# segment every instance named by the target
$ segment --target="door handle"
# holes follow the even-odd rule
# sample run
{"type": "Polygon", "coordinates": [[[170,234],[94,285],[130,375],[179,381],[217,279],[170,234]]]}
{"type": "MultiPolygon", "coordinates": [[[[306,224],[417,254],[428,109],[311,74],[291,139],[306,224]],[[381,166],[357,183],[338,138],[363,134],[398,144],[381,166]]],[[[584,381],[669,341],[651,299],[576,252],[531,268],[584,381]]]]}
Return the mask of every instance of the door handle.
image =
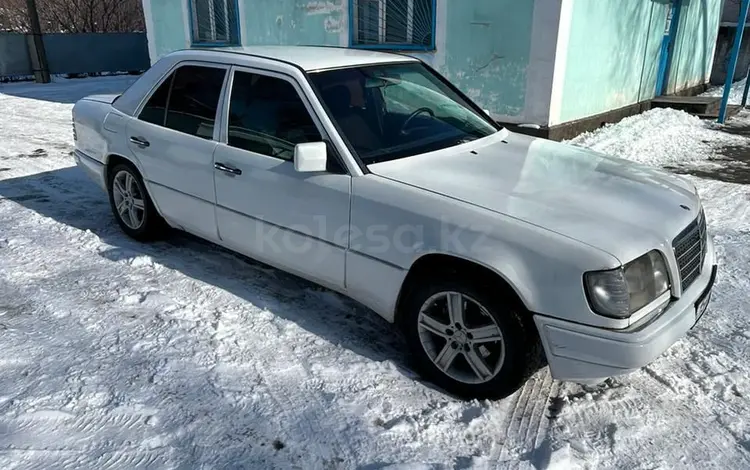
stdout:
{"type": "Polygon", "coordinates": [[[234,175],[240,175],[242,174],[242,170],[227,165],[219,162],[216,162],[214,165],[215,169],[234,175]]]}
{"type": "Polygon", "coordinates": [[[150,143],[145,139],[141,137],[139,137],[131,136],[129,140],[130,140],[131,143],[135,144],[140,147],[149,147],[150,143]]]}

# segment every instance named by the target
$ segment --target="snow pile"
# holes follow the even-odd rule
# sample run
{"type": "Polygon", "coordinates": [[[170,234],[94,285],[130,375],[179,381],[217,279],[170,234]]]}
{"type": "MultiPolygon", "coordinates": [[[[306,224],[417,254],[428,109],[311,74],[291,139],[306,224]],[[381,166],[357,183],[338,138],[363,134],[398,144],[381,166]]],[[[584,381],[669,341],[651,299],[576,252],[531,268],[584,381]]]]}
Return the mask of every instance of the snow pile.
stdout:
{"type": "Polygon", "coordinates": [[[606,126],[594,131],[583,134],[569,141],[569,143],[593,149],[600,152],[654,166],[668,166],[703,162],[716,155],[715,148],[725,145],[746,143],[745,138],[720,133],[710,129],[709,124],[685,112],[668,108],[656,108],[642,114],[626,118],[616,124],[606,126]]]}
{"type": "MultiPolygon", "coordinates": [[[[744,89],[746,82],[746,78],[739,81],[732,84],[729,99],[729,104],[736,105],[740,105],[743,97],[744,89]]],[[[724,86],[717,86],[711,88],[699,96],[718,97],[722,97],[724,92],[724,86]]]]}

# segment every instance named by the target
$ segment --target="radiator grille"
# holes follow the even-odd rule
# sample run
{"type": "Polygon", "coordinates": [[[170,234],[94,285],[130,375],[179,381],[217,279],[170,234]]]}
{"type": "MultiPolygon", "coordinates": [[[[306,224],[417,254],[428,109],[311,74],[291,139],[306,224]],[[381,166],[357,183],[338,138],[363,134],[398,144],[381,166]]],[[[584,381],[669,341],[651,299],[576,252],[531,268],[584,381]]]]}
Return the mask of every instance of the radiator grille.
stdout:
{"type": "Polygon", "coordinates": [[[705,217],[702,209],[697,218],[682,231],[673,241],[673,247],[679,270],[681,286],[683,292],[688,289],[700,274],[701,272],[706,253],[707,238],[705,217]]]}

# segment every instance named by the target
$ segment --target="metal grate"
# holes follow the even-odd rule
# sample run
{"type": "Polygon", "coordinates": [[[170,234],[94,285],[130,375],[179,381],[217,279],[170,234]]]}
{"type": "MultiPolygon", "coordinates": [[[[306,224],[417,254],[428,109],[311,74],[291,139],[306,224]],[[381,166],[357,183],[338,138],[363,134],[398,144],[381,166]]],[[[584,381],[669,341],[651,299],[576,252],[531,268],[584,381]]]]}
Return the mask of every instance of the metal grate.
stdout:
{"type": "Polygon", "coordinates": [[[353,45],[370,46],[391,46],[396,49],[400,47],[413,48],[431,48],[434,43],[434,26],[435,0],[352,0],[351,7],[354,13],[353,45]]]}
{"type": "Polygon", "coordinates": [[[707,238],[705,217],[702,209],[697,218],[676,237],[673,242],[673,247],[677,261],[680,275],[680,280],[683,292],[688,289],[693,282],[697,279],[701,272],[706,253],[707,238]]]}
{"type": "Polygon", "coordinates": [[[190,4],[192,11],[192,35],[194,44],[234,44],[239,45],[239,24],[236,0],[191,0],[190,4]]]}

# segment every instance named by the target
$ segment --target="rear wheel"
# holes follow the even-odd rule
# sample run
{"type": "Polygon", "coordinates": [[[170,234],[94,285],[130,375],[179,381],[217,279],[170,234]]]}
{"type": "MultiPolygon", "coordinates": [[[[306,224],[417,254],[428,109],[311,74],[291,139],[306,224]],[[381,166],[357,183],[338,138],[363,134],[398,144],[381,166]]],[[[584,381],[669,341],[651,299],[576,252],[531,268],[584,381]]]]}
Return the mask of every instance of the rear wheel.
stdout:
{"type": "Polygon", "coordinates": [[[109,172],[108,184],[110,205],[117,221],[124,232],[131,237],[140,241],[152,240],[163,235],[166,225],[154,206],[146,190],[142,179],[138,171],[133,165],[125,163],[118,163],[109,172]]]}
{"type": "Polygon", "coordinates": [[[541,365],[543,357],[539,340],[533,325],[527,325],[514,301],[496,292],[490,293],[468,282],[447,277],[437,281],[425,282],[410,295],[406,303],[405,324],[406,335],[419,369],[423,376],[452,393],[465,398],[503,398],[515,392],[541,365]]]}

